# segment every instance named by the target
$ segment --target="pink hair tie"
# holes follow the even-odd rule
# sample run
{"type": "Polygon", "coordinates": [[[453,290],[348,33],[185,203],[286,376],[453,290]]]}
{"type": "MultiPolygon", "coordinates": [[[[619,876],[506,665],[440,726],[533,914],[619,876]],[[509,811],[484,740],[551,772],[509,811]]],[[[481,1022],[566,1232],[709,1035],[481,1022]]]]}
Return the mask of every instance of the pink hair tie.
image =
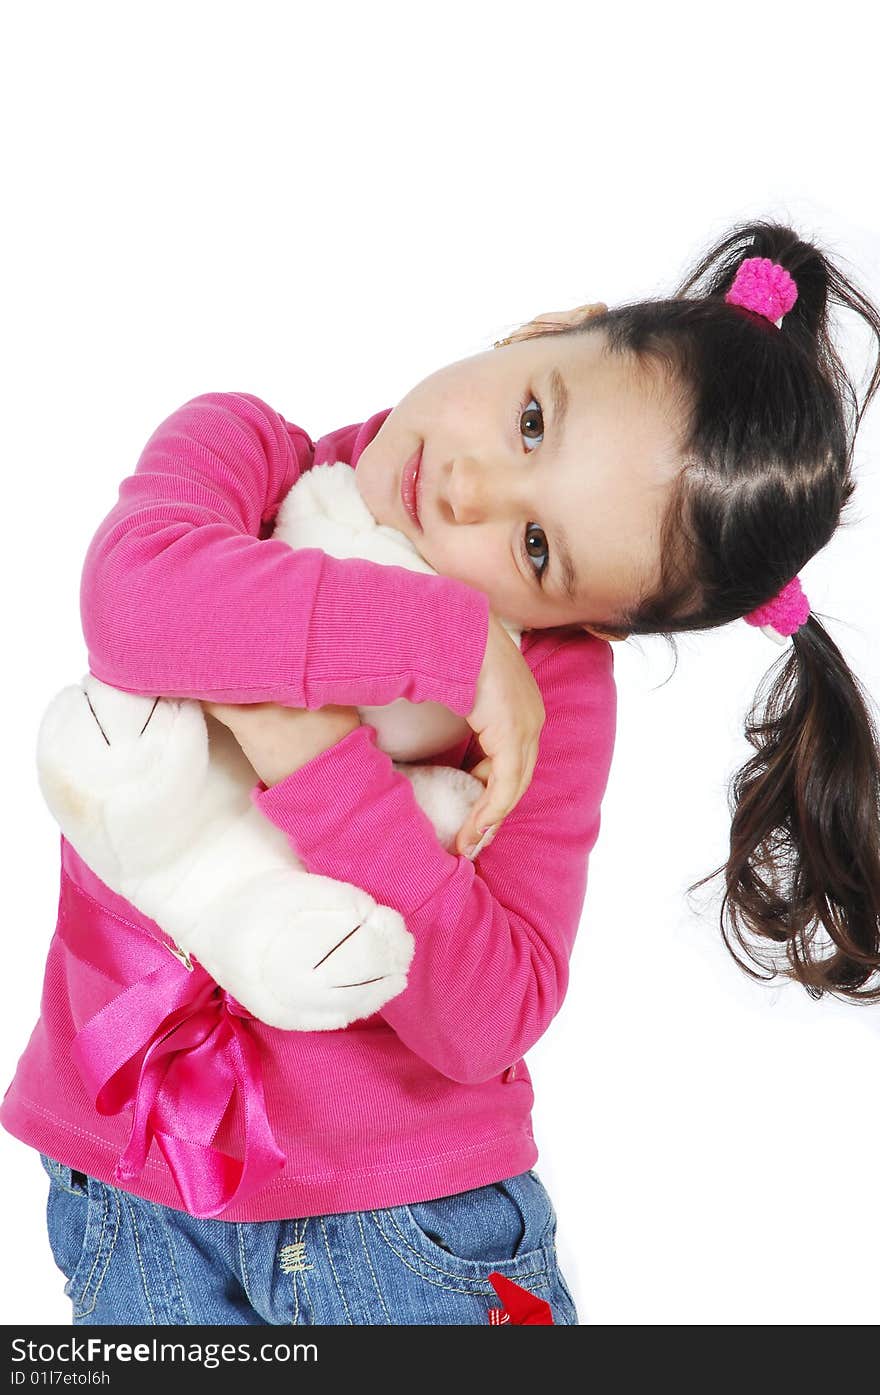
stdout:
{"type": "MultiPolygon", "coordinates": [[[[766,257],[755,256],[743,260],[724,299],[728,303],[739,306],[763,316],[778,327],[780,319],[792,309],[798,295],[796,283],[786,268],[766,257]]],[[[799,577],[795,576],[773,599],[743,617],[751,625],[761,628],[765,635],[781,644],[805,622],[810,612],[809,602],[801,587],[799,577]]]]}
{"type": "Polygon", "coordinates": [[[725,302],[742,307],[762,315],[775,324],[792,308],[797,299],[798,291],[793,278],[785,267],[765,257],[752,257],[744,260],[740,265],[730,288],[724,297],[725,302]]]}
{"type": "Polygon", "coordinates": [[[810,604],[802,588],[799,577],[795,576],[780,591],[776,596],[743,617],[748,624],[759,627],[768,637],[781,644],[785,644],[785,637],[794,633],[806,620],[810,613],[810,604]]]}

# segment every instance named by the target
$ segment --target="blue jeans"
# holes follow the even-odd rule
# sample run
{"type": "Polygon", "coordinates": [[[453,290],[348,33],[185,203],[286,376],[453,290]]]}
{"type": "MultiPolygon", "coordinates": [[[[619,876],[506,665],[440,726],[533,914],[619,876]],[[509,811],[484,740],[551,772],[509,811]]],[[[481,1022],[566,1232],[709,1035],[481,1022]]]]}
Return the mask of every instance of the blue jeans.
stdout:
{"type": "Polygon", "coordinates": [[[197,1218],[117,1189],[41,1155],[50,1179],[47,1213],[49,1238],[56,1264],[66,1277],[65,1292],[72,1302],[74,1325],[163,1324],[328,1325],[489,1324],[489,1309],[502,1306],[486,1276],[494,1269],[550,1303],[554,1324],[578,1324],[576,1308],[559,1268],[555,1245],[556,1215],[547,1191],[534,1171],[432,1201],[286,1220],[235,1222],[197,1218]]]}

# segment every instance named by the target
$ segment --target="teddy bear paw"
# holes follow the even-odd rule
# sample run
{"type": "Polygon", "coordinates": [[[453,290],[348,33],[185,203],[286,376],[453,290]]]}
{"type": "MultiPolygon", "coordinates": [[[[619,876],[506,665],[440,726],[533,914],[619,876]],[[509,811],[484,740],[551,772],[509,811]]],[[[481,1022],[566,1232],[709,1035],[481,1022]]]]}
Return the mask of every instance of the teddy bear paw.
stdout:
{"type": "Polygon", "coordinates": [[[403,990],[415,945],[400,914],[378,904],[362,889],[308,873],[293,878],[289,871],[265,872],[252,886],[247,884],[223,897],[222,919],[215,913],[200,933],[189,936],[187,946],[214,978],[263,1023],[288,1030],[335,1030],[370,1015],[403,990]]]}

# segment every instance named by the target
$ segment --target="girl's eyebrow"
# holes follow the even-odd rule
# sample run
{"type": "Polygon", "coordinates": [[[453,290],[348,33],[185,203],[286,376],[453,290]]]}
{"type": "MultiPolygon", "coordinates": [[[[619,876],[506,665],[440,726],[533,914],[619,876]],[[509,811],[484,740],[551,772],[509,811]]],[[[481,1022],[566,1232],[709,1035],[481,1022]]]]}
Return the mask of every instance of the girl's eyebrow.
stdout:
{"type": "Polygon", "coordinates": [[[579,584],[577,575],[564,533],[554,529],[551,534],[554,550],[559,562],[563,588],[571,603],[576,604],[576,594],[579,584]]]}
{"type": "Polygon", "coordinates": [[[557,437],[557,449],[560,443],[563,433],[570,399],[568,388],[558,368],[554,367],[549,375],[554,414],[554,425],[557,437]]]}
{"type": "MultiPolygon", "coordinates": [[[[554,449],[558,452],[561,448],[565,424],[570,398],[568,388],[558,368],[553,366],[548,376],[553,406],[554,449]]],[[[571,603],[576,604],[576,594],[579,584],[571,553],[565,535],[561,530],[553,529],[551,535],[554,549],[559,561],[563,588],[571,603]]]]}

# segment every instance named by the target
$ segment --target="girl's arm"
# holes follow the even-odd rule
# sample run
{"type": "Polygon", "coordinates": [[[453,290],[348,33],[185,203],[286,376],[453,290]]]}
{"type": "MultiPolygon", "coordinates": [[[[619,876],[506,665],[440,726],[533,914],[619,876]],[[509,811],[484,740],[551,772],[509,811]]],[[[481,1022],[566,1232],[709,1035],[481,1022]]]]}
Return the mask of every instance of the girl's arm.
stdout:
{"type": "Polygon", "coordinates": [[[541,655],[535,670],[547,713],[532,783],[475,864],[446,852],[414,797],[411,784],[376,745],[374,728],[364,724],[269,789],[261,782],[251,792],[252,801],[288,838],[308,870],[357,885],[402,914],[417,943],[406,989],[380,1011],[408,1047],[448,1077],[463,1082],[487,1081],[519,1060],[541,1036],[560,1007],[567,989],[569,960],[585,896],[588,856],[599,834],[601,801],[609,773],[616,723],[616,701],[611,644],[582,632],[541,655]]]}
{"type": "Polygon", "coordinates": [[[313,443],[306,433],[252,394],[215,392],[198,395],[171,414],[150,437],[131,475],[121,482],[118,502],[99,527],[87,551],[81,582],[81,620],[93,675],[125,691],[237,703],[272,701],[295,707],[384,704],[398,697],[442,702],[463,717],[471,712],[487,638],[488,598],[460,581],[354,559],[335,559],[316,549],[294,550],[280,540],[259,537],[262,524],[273,518],[284,496],[313,460],[313,443]]]}

